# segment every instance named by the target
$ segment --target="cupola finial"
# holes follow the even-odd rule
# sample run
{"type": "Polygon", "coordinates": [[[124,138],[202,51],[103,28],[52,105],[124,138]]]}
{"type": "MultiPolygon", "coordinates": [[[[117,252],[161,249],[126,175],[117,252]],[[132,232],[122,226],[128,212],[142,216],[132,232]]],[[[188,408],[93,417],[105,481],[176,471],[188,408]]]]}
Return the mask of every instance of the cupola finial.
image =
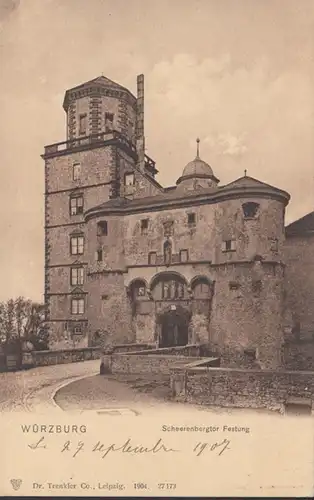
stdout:
{"type": "Polygon", "coordinates": [[[196,158],[199,158],[199,147],[200,139],[198,138],[196,139],[197,147],[197,153],[196,158]]]}

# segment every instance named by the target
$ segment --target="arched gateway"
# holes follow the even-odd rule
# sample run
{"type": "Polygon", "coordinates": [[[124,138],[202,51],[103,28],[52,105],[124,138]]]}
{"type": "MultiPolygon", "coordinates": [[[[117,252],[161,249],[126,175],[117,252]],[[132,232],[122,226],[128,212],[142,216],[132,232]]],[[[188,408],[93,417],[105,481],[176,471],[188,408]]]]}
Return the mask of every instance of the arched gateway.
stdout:
{"type": "Polygon", "coordinates": [[[190,318],[190,313],[181,306],[171,306],[171,308],[159,314],[156,321],[159,340],[159,347],[182,346],[188,344],[188,337],[190,318]]]}

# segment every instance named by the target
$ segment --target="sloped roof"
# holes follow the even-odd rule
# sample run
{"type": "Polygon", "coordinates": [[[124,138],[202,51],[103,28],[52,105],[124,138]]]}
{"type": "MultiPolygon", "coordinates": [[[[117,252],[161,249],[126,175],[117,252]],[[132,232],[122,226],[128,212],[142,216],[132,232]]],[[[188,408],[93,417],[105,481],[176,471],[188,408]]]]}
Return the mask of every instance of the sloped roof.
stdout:
{"type": "Polygon", "coordinates": [[[90,87],[100,87],[114,89],[118,90],[122,90],[126,92],[134,98],[132,99],[136,99],[134,95],[125,87],[102,75],[93,79],[67,90],[65,94],[63,105],[64,109],[66,109],[69,95],[71,92],[90,87]]]}
{"type": "Polygon", "coordinates": [[[271,185],[258,180],[252,177],[248,176],[243,176],[230,183],[223,186],[222,188],[240,188],[242,189],[256,187],[265,187],[278,190],[276,189],[279,189],[271,185]]]}
{"type": "Polygon", "coordinates": [[[301,218],[293,222],[286,227],[286,235],[287,237],[292,236],[300,236],[312,233],[314,234],[314,211],[307,214],[301,218]]]}

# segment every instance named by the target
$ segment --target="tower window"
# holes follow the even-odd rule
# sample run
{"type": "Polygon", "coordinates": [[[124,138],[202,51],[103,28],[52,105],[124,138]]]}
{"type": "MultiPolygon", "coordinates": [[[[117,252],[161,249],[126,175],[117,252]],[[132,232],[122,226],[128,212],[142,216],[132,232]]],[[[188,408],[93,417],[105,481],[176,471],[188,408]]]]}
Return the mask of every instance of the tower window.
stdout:
{"type": "Polygon", "coordinates": [[[157,261],[157,253],[155,252],[150,252],[148,256],[148,264],[153,265],[155,265],[157,261]]]}
{"type": "Polygon", "coordinates": [[[148,224],[149,220],[147,219],[142,219],[141,222],[141,234],[147,234],[148,230],[148,224]]]}
{"type": "Polygon", "coordinates": [[[108,225],[107,221],[99,221],[97,225],[97,235],[100,236],[107,235],[108,233],[108,225]]]}
{"type": "Polygon", "coordinates": [[[124,177],[125,181],[125,186],[133,186],[135,183],[135,178],[134,173],[126,173],[124,177]]]}
{"type": "Polygon", "coordinates": [[[84,114],[80,114],[79,117],[79,135],[86,135],[87,127],[87,115],[86,113],[84,114]]]}
{"type": "Polygon", "coordinates": [[[270,243],[270,250],[274,252],[278,252],[278,239],[276,238],[271,238],[269,239],[270,243]]]}
{"type": "Polygon", "coordinates": [[[84,283],[84,268],[82,267],[74,267],[72,268],[71,269],[71,285],[74,286],[79,285],[83,285],[84,283]]]}
{"type": "Polygon", "coordinates": [[[248,219],[255,218],[257,215],[259,207],[259,204],[258,204],[254,202],[247,202],[242,205],[243,212],[244,216],[244,218],[248,219]]]}
{"type": "Polygon", "coordinates": [[[71,255],[74,255],[83,254],[84,250],[84,236],[72,236],[70,242],[70,249],[71,255]]]}
{"type": "Polygon", "coordinates": [[[180,262],[187,262],[188,260],[188,250],[180,250],[179,257],[180,255],[180,262]]]}
{"type": "Polygon", "coordinates": [[[83,212],[83,195],[79,194],[75,194],[77,195],[71,195],[70,198],[70,216],[82,214],[83,212]]]}
{"type": "Polygon", "coordinates": [[[225,252],[231,252],[236,250],[236,244],[235,240],[226,240],[222,242],[222,251],[225,252]]]}
{"type": "Polygon", "coordinates": [[[195,225],[196,223],[196,214],[194,213],[189,213],[188,216],[188,224],[191,225],[195,225]]]}
{"type": "Polygon", "coordinates": [[[79,163],[75,163],[73,166],[73,181],[76,181],[80,179],[81,175],[81,164],[79,163]]]}
{"type": "Polygon", "coordinates": [[[84,298],[73,298],[71,302],[71,313],[75,315],[80,314],[84,314],[85,308],[85,302],[84,298]]]}
{"type": "Polygon", "coordinates": [[[106,112],[105,115],[105,131],[107,132],[111,132],[113,129],[113,125],[114,115],[115,114],[106,112]]]}

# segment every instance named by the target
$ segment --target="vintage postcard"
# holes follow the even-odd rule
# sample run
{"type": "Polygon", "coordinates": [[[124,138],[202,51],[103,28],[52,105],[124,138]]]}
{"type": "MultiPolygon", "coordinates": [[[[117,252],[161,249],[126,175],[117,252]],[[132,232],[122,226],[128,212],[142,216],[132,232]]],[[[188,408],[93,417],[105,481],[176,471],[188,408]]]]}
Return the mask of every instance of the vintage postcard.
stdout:
{"type": "Polygon", "coordinates": [[[1,441],[0,494],[9,496],[202,497],[313,497],[314,489],[314,0],[0,0],[0,148],[1,254],[0,315],[0,437],[1,441]]]}

